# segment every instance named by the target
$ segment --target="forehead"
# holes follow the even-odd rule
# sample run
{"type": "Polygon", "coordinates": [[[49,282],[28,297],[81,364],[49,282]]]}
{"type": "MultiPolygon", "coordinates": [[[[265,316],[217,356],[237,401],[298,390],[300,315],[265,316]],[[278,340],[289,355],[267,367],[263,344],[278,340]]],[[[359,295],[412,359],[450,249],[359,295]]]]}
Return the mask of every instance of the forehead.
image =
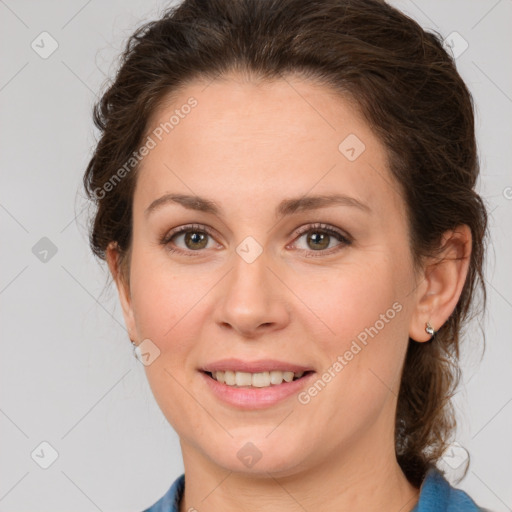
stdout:
{"type": "Polygon", "coordinates": [[[175,94],[153,115],[148,132],[155,144],[140,165],[135,200],[146,206],[159,195],[174,191],[205,196],[215,195],[216,202],[230,204],[258,200],[277,203],[284,197],[313,193],[323,194],[335,191],[352,196],[368,204],[379,214],[389,214],[391,208],[402,212],[403,206],[397,185],[388,170],[387,152],[357,109],[353,101],[324,86],[296,77],[289,77],[269,82],[255,82],[233,75],[220,80],[192,82],[175,94]]]}

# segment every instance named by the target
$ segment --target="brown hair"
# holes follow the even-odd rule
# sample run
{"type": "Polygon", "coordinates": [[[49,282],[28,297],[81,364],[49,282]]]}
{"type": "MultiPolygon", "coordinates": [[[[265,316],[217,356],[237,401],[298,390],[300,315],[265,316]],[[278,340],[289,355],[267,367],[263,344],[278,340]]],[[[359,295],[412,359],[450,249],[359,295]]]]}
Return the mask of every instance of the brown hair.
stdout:
{"type": "Polygon", "coordinates": [[[395,444],[398,463],[411,483],[419,487],[429,466],[441,458],[456,424],[450,399],[459,382],[460,372],[458,363],[461,323],[468,320],[477,286],[481,287],[484,310],[486,294],[483,272],[487,215],[483,201],[474,189],[479,171],[475,138],[472,98],[449,55],[444,50],[440,36],[424,31],[416,22],[381,0],[189,0],[167,10],[160,19],[143,25],[130,38],[121,57],[121,65],[115,79],[94,108],[94,121],[102,134],[84,177],[85,189],[97,207],[90,234],[91,249],[102,259],[109,243],[116,242],[121,258],[130,252],[132,203],[137,166],[113,183],[113,179],[142,143],[151,117],[171,94],[195,78],[211,79],[235,70],[268,80],[298,73],[352,97],[388,151],[390,168],[407,206],[411,249],[416,269],[420,267],[424,257],[437,253],[444,232],[466,223],[471,229],[472,249],[467,278],[457,306],[432,343],[409,342],[396,412],[395,444]]]}

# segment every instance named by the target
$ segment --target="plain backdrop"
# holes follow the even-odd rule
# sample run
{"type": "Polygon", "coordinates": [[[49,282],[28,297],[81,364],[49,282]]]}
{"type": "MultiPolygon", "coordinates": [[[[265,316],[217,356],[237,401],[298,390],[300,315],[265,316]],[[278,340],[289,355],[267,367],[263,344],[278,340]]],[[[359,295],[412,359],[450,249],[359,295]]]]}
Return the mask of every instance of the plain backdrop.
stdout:
{"type": "MultiPolygon", "coordinates": [[[[113,287],[105,287],[107,270],[94,259],[88,248],[86,226],[88,212],[80,184],[97,136],[90,112],[106,77],[113,77],[117,58],[127,38],[141,22],[155,18],[169,3],[143,0],[88,0],[58,1],[0,0],[0,104],[1,108],[0,271],[0,511],[140,511],[159,499],[183,469],[178,439],[154,401],[145,378],[143,367],[133,356],[113,287]]],[[[512,181],[511,164],[512,72],[511,1],[395,0],[393,4],[448,40],[457,56],[457,66],[475,98],[482,174],[479,189],[489,207],[491,238],[485,277],[489,292],[488,313],[468,326],[463,345],[463,384],[455,399],[459,421],[455,446],[443,463],[455,479],[466,450],[471,456],[470,470],[458,486],[467,491],[479,504],[497,512],[512,511],[512,438],[512,347],[510,333],[512,329],[512,181]],[[479,321],[486,336],[486,350],[482,358],[482,337],[479,321]]]]}

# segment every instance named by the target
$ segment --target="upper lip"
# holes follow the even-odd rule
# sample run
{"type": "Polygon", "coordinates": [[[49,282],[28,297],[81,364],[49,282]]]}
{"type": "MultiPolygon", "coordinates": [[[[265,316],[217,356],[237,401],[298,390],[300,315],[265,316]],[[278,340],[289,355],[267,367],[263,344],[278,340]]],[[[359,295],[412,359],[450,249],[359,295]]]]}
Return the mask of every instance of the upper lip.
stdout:
{"type": "Polygon", "coordinates": [[[238,371],[251,373],[255,373],[267,371],[291,371],[295,373],[310,371],[314,370],[310,367],[283,361],[269,359],[252,361],[246,361],[239,359],[231,358],[216,361],[205,365],[200,369],[206,372],[223,371],[227,370],[232,371],[238,371]]]}

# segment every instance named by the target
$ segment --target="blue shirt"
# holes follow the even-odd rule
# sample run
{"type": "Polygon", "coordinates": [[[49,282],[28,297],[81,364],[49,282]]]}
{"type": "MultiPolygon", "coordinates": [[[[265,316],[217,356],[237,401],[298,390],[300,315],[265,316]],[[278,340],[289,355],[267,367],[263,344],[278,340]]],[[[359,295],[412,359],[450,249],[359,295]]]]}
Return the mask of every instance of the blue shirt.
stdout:
{"type": "MultiPolygon", "coordinates": [[[[437,469],[432,467],[428,471],[420,488],[420,495],[419,500],[412,512],[481,512],[485,510],[477,506],[474,502],[464,491],[453,488],[444,477],[437,469]]],[[[184,492],[185,479],[185,475],[183,474],[177,478],[164,496],[144,512],[179,512],[179,504],[184,492]]]]}

